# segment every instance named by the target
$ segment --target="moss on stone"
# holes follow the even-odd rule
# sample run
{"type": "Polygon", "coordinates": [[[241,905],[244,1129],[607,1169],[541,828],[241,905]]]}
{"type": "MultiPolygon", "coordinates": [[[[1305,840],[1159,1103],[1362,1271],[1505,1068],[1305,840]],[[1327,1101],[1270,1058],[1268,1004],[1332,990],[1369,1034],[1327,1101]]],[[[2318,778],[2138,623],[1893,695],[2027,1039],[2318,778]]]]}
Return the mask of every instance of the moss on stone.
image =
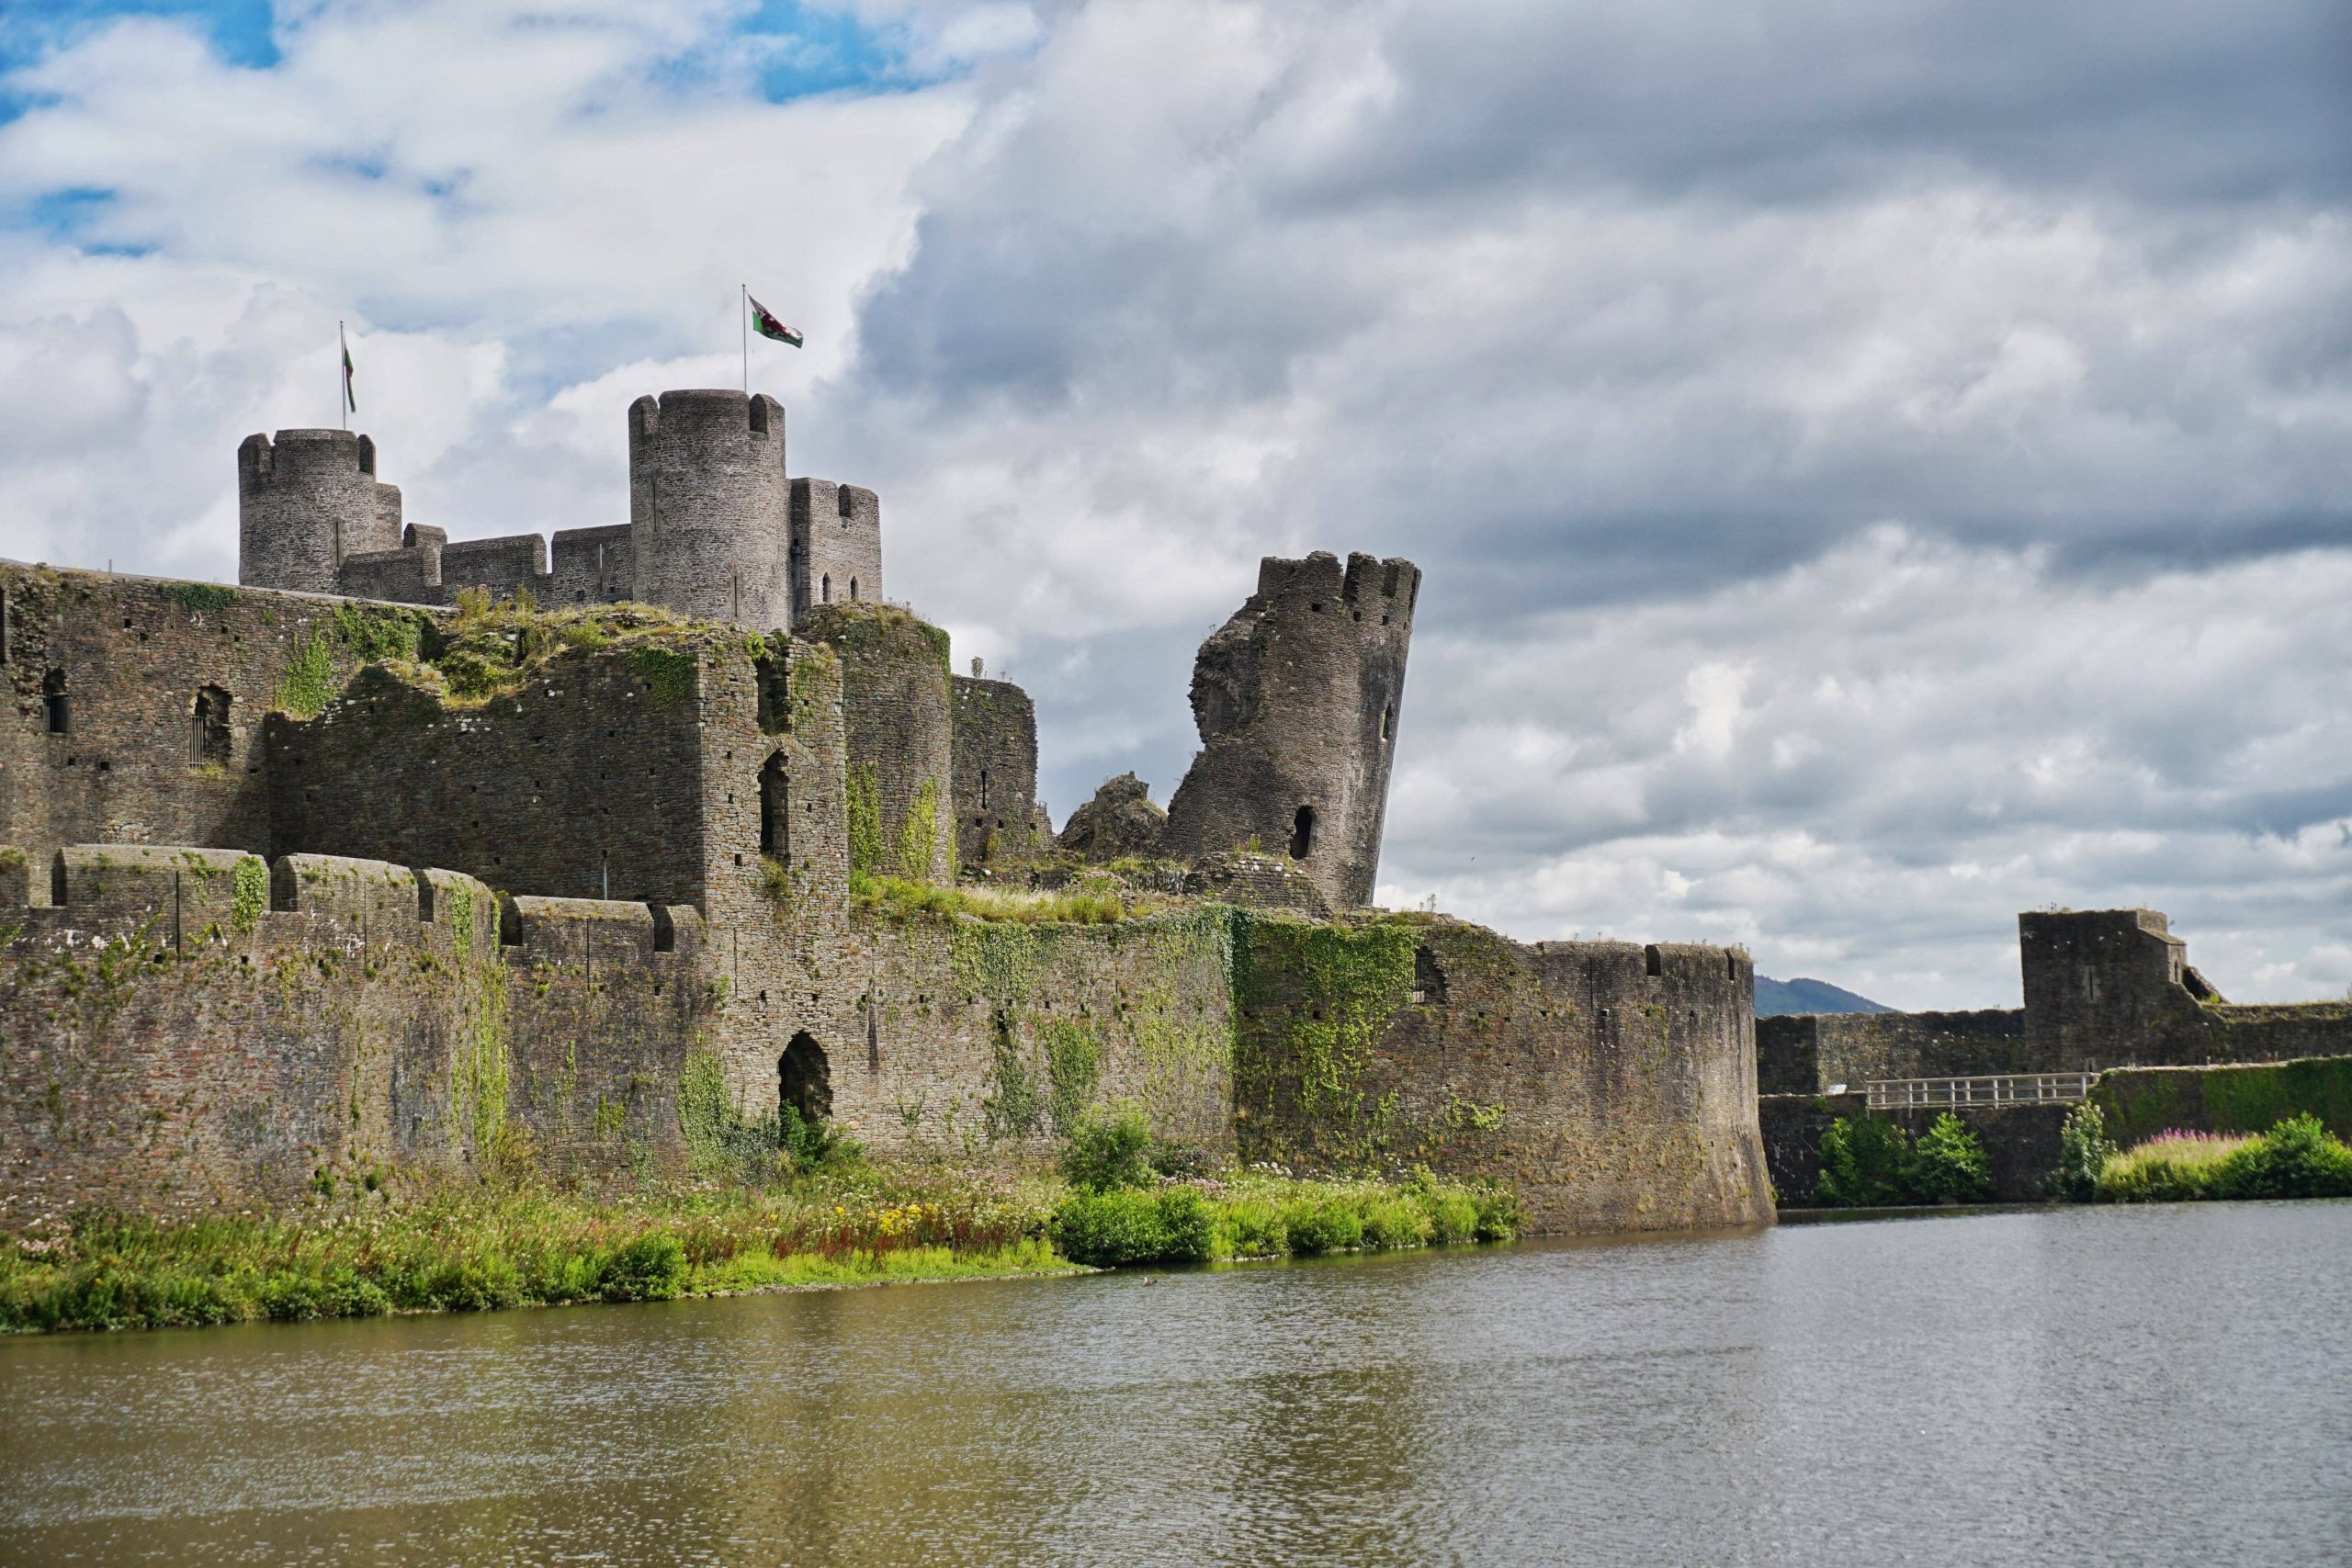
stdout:
{"type": "Polygon", "coordinates": [[[256,926],[268,903],[270,878],[268,866],[259,856],[246,855],[237,862],[232,873],[230,915],[232,927],[239,932],[249,932],[256,926]]]}
{"type": "Polygon", "coordinates": [[[237,592],[234,588],[220,584],[195,582],[177,582],[165,585],[162,591],[167,599],[191,612],[217,611],[236,603],[237,592]]]}
{"type": "Polygon", "coordinates": [[[1262,1137],[1285,1122],[1316,1126],[1317,1141],[1334,1152],[1372,1153],[1363,1077],[1374,1042],[1390,1019],[1411,1003],[1419,934],[1411,925],[1390,919],[1326,923],[1235,910],[1233,946],[1234,997],[1238,1013],[1234,1070],[1236,1106],[1246,1107],[1262,1137]]]}
{"type": "Polygon", "coordinates": [[[899,851],[899,875],[914,880],[926,880],[932,875],[933,853],[938,839],[940,790],[937,781],[926,778],[920,785],[902,823],[899,851]]]}

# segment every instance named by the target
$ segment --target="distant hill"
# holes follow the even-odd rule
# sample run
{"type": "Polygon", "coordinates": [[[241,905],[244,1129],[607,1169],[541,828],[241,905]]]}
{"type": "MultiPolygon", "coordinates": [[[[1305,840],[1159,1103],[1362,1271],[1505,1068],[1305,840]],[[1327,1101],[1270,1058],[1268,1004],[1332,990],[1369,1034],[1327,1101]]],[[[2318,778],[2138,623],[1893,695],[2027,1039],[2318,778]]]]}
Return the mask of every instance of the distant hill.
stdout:
{"type": "Polygon", "coordinates": [[[1759,976],[1755,978],[1755,1011],[1758,1017],[1814,1013],[1877,1013],[1896,1010],[1860,996],[1818,979],[1800,978],[1784,982],[1759,976]]]}

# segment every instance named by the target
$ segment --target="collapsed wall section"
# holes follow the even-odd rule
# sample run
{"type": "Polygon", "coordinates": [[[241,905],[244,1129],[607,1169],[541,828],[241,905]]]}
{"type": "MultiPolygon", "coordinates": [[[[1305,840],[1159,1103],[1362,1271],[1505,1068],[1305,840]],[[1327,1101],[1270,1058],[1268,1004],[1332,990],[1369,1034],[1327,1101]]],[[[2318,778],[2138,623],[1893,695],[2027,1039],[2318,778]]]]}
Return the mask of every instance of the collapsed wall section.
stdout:
{"type": "Polygon", "coordinates": [[[340,604],[309,595],[0,564],[0,688],[11,698],[0,733],[0,841],[19,844],[43,865],[58,847],[76,843],[191,843],[262,852],[271,848],[264,717],[274,709],[315,713],[358,660],[415,653],[425,613],[340,604]]]}
{"type": "Polygon", "coordinates": [[[321,1188],[407,1171],[472,1171],[501,1162],[586,1178],[684,1168],[676,1086],[713,998],[702,973],[702,926],[694,910],[592,904],[503,916],[492,889],[456,874],[333,857],[225,856],[199,849],[71,846],[61,855],[64,903],[19,910],[0,925],[13,933],[0,953],[0,1225],[17,1226],[93,1203],[160,1213],[247,1205],[288,1206],[321,1188]]]}
{"type": "Polygon", "coordinates": [[[1341,1170],[1428,1165],[1446,1175],[1502,1179],[1519,1189],[1539,1232],[1578,1233],[1758,1224],[1773,1216],[1756,1112],[1751,966],[1744,953],[1718,948],[1600,942],[1518,944],[1485,929],[1447,920],[1395,918],[1326,924],[1268,914],[1236,917],[1234,1118],[1241,1157],[1341,1170]]]}
{"type": "Polygon", "coordinates": [[[313,718],[273,717],[266,736],[273,843],[280,850],[349,855],[456,869],[495,886],[563,897],[701,905],[706,891],[699,687],[706,651],[693,639],[564,657],[536,671],[514,691],[477,704],[451,700],[423,673],[371,666],[313,718]]]}

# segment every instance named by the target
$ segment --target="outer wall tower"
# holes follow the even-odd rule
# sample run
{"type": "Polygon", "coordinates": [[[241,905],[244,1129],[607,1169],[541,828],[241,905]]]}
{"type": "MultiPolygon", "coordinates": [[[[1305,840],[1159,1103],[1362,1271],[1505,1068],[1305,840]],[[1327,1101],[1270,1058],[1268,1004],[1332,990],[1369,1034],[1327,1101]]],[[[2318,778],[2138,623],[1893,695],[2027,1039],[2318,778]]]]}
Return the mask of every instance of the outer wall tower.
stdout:
{"type": "Polygon", "coordinates": [[[788,513],[784,409],[774,398],[729,390],[675,390],[637,400],[628,411],[635,597],[694,615],[767,628],[786,626],[790,616],[786,565],[788,513]]]}
{"type": "Polygon", "coordinates": [[[1343,573],[1337,557],[1318,551],[1303,561],[1264,559],[1257,591],[1197,654],[1191,698],[1204,745],[1171,802],[1163,843],[1167,853],[1191,861],[1250,844],[1295,859],[1338,908],[1367,906],[1374,890],[1419,570],[1408,560],[1351,554],[1343,573]]]}
{"type": "Polygon", "coordinates": [[[398,488],[376,482],[376,448],[370,437],[343,430],[292,429],[277,431],[275,443],[260,433],[246,437],[238,449],[241,536],[239,582],[249,587],[336,593],[341,563],[347,555],[396,549],[401,544],[401,496],[398,488]]]}

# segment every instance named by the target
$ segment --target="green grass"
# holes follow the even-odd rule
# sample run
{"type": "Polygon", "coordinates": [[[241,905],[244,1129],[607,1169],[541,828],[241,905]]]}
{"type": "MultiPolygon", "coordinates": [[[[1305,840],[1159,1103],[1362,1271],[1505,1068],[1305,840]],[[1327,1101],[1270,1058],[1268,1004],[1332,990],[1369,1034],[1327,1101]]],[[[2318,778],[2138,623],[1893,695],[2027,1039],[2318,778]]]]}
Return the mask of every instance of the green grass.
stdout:
{"type": "Polygon", "coordinates": [[[448,1183],[401,1192],[400,1181],[321,1179],[322,1197],[288,1216],[220,1215],[165,1221],[87,1212],[29,1235],[0,1237],[0,1331],[131,1328],[643,1300],[809,1286],[1069,1273],[1086,1265],[1202,1261],[1509,1239],[1520,1227],[1517,1200],[1498,1188],[1442,1181],[1423,1172],[1408,1183],[1306,1180],[1261,1171],[1090,1191],[1046,1173],[876,1167],[851,1157],[763,1188],[703,1183],[611,1196],[448,1183]]]}
{"type": "Polygon", "coordinates": [[[1109,892],[1084,889],[1031,892],[978,886],[941,886],[921,882],[853,873],[852,895],[871,908],[899,919],[925,914],[965,917],[981,920],[1039,923],[1113,924],[1130,919],[1130,905],[1109,892]]]}

